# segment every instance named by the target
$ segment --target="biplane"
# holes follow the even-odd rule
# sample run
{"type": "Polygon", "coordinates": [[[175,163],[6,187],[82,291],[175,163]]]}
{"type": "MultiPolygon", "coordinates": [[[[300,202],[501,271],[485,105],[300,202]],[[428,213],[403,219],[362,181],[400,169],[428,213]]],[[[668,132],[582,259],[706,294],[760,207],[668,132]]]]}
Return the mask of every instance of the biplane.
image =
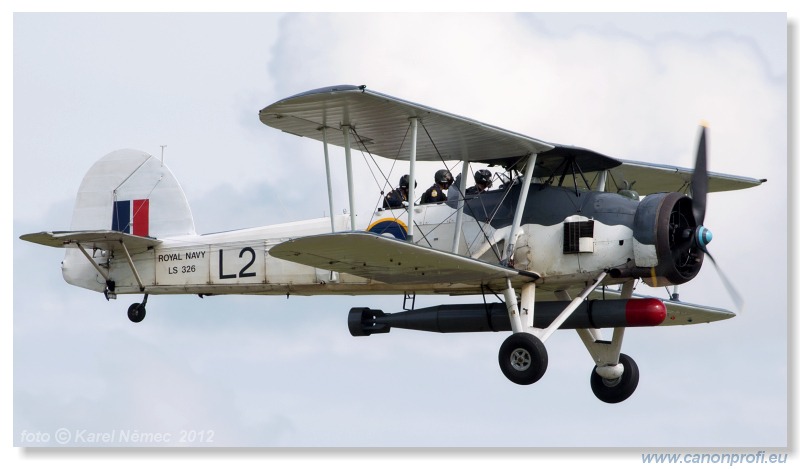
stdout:
{"type": "Polygon", "coordinates": [[[116,150],[93,164],[79,187],[70,230],[23,234],[22,240],[67,249],[61,270],[67,283],[102,293],[107,300],[126,294],[143,295],[127,309],[128,318],[136,324],[144,319],[150,294],[368,295],[403,295],[402,310],[393,313],[357,306],[348,311],[347,325],[352,336],[367,336],[405,329],[443,333],[497,331],[510,332],[498,351],[499,368],[510,381],[523,386],[537,382],[547,370],[548,356],[544,344],[557,329],[575,329],[594,362],[589,384],[599,400],[613,404],[629,398],[638,386],[639,372],[635,361],[621,351],[626,328],[707,323],[736,316],[729,310],[681,302],[677,287],[694,279],[707,257],[711,233],[704,225],[707,192],[739,190],[760,185],[764,180],[713,173],[707,171],[706,128],[701,128],[694,169],[621,160],[585,148],[552,143],[369,90],[364,86],[345,85],[312,90],[283,99],[260,110],[259,117],[266,126],[321,142],[327,174],[330,216],[299,222],[197,235],[187,199],[172,172],[157,158],[138,150],[116,150]],[[395,208],[377,207],[358,218],[352,156],[355,151],[390,160],[407,168],[408,202],[395,208]],[[446,199],[436,203],[419,204],[418,164],[431,161],[460,174],[446,190],[446,199]],[[329,145],[343,147],[349,210],[334,216],[329,145]],[[482,295],[483,302],[414,308],[415,295],[482,295]],[[496,168],[496,186],[468,196],[467,184],[475,167],[496,168]],[[636,284],[673,287],[668,299],[659,299],[633,294],[636,284]]]}

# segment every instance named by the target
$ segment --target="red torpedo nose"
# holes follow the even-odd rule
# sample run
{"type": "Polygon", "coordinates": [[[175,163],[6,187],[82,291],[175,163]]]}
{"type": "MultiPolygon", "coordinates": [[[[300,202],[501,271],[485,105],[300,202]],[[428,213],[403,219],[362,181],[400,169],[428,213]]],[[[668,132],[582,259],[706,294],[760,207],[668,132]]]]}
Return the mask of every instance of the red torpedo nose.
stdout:
{"type": "Polygon", "coordinates": [[[652,298],[646,299],[631,299],[627,301],[625,312],[627,325],[632,327],[641,326],[659,326],[666,318],[666,307],[661,300],[652,298]]]}

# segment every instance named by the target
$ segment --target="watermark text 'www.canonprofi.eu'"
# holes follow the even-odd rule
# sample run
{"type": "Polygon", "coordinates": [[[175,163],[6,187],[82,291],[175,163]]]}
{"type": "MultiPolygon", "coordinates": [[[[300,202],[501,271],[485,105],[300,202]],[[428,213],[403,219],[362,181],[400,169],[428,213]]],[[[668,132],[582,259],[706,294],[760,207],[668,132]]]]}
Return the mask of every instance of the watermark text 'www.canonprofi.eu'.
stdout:
{"type": "Polygon", "coordinates": [[[787,462],[788,457],[788,453],[769,453],[763,451],[751,452],[747,453],[741,452],[719,452],[697,453],[642,453],[642,463],[647,464],[724,464],[732,466],[739,464],[783,464],[787,462]]]}

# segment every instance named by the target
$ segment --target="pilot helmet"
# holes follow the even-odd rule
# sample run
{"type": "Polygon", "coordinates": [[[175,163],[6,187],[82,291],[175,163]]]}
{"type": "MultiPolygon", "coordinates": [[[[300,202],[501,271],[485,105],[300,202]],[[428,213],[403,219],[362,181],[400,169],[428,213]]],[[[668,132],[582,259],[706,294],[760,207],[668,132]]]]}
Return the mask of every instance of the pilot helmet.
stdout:
{"type": "MultiPolygon", "coordinates": [[[[410,179],[409,175],[406,174],[401,177],[399,183],[399,188],[403,189],[408,190],[409,186],[410,179]]],[[[415,179],[415,189],[417,186],[417,182],[415,179]]]]}
{"type": "Polygon", "coordinates": [[[485,185],[487,188],[492,186],[492,175],[490,171],[486,169],[481,169],[476,171],[474,175],[474,179],[476,184],[485,185]]]}
{"type": "Polygon", "coordinates": [[[435,174],[435,182],[441,185],[448,185],[452,184],[453,180],[452,174],[447,170],[441,169],[443,170],[438,170],[435,174]]]}

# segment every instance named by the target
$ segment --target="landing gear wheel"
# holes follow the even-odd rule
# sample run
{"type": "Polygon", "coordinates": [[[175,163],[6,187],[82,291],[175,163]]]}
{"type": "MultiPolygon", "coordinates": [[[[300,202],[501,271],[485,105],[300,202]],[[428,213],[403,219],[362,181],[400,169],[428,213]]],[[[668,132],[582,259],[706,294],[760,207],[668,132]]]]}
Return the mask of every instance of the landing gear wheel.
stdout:
{"type": "Polygon", "coordinates": [[[619,403],[631,396],[637,387],[639,379],[639,372],[638,367],[632,358],[624,354],[620,354],[619,359],[619,363],[623,365],[624,369],[622,376],[614,380],[607,380],[598,375],[595,368],[592,372],[590,381],[592,390],[596,397],[602,401],[608,403],[619,403]]]}
{"type": "Polygon", "coordinates": [[[517,384],[524,385],[533,384],[543,376],[547,368],[548,362],[547,350],[541,340],[529,333],[514,333],[505,340],[500,348],[498,360],[503,374],[511,381],[517,384]]]}
{"type": "Polygon", "coordinates": [[[146,314],[146,310],[144,305],[139,303],[133,303],[128,309],[128,317],[132,322],[137,323],[141,322],[144,318],[146,314]]]}

